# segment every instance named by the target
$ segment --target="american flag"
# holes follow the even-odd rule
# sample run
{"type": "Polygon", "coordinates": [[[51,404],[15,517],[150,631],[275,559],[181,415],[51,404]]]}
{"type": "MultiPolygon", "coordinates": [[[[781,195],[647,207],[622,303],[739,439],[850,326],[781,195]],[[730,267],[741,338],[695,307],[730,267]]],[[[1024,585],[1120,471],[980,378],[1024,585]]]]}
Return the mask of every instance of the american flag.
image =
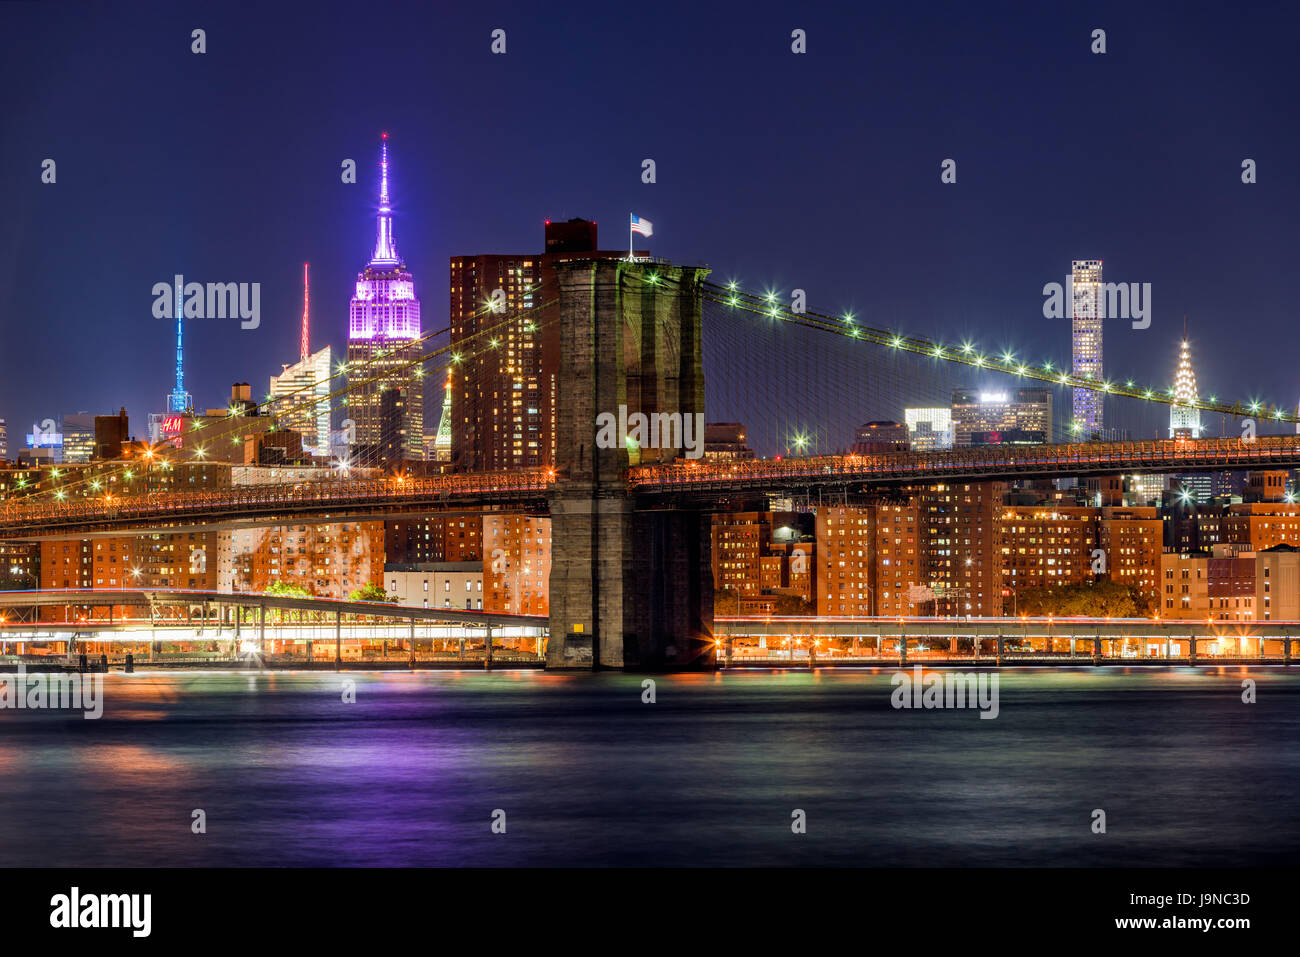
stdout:
{"type": "Polygon", "coordinates": [[[647,237],[653,236],[653,224],[649,220],[639,217],[635,214],[631,214],[631,231],[647,237]]]}

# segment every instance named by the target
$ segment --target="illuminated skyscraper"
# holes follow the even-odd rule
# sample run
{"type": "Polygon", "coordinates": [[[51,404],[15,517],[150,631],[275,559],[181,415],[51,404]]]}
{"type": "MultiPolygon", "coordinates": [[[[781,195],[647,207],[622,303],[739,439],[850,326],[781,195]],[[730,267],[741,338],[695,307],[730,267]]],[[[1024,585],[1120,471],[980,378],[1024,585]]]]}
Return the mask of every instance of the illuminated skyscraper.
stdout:
{"type": "Polygon", "coordinates": [[[544,222],[544,254],[456,256],[450,260],[450,315],[452,347],[462,357],[453,366],[456,379],[452,409],[452,460],[460,470],[498,470],[544,466],[555,462],[557,443],[557,400],[561,348],[555,264],[569,260],[626,259],[627,250],[598,250],[596,222],[576,218],[563,222],[544,222]]]}
{"type": "Polygon", "coordinates": [[[284,366],[281,376],[271,376],[269,390],[270,412],[276,419],[278,427],[295,431],[301,436],[304,453],[322,456],[329,456],[331,420],[331,395],[334,390],[331,378],[332,349],[328,346],[312,355],[309,350],[310,335],[308,266],[304,263],[304,299],[299,362],[284,366]]]}
{"type": "Polygon", "coordinates": [[[542,350],[534,315],[540,272],[540,255],[481,255],[452,257],[450,281],[451,344],[462,358],[452,360],[460,389],[453,395],[452,458],[461,470],[499,470],[536,467],[546,463],[544,429],[550,396],[541,368],[542,350]]]}
{"type": "MultiPolygon", "coordinates": [[[[1103,380],[1103,351],[1102,260],[1077,260],[1072,263],[1072,295],[1071,299],[1073,376],[1094,379],[1099,385],[1103,380]]],[[[1103,429],[1103,395],[1100,391],[1076,387],[1073,391],[1073,419],[1070,430],[1085,439],[1103,429]]]]}
{"type": "Polygon", "coordinates": [[[423,397],[420,304],[414,293],[413,278],[396,250],[392,227],[392,211],[388,188],[387,133],[381,144],[381,179],[377,225],[377,240],[371,260],[358,277],[355,294],[351,301],[347,361],[349,393],[345,403],[345,423],[354,445],[378,446],[385,439],[380,395],[388,389],[398,389],[403,395],[403,456],[410,459],[423,458],[423,397]]]}
{"type": "Polygon", "coordinates": [[[963,389],[952,393],[951,420],[955,447],[989,444],[1029,444],[1050,442],[1052,438],[1052,391],[1044,388],[1025,388],[1013,392],[980,392],[963,389]]]}
{"type": "Polygon", "coordinates": [[[284,365],[282,374],[270,377],[271,414],[280,428],[290,429],[301,434],[304,452],[324,456],[329,454],[329,439],[331,423],[332,361],[333,353],[329,345],[291,365],[284,365]]]}
{"type": "Polygon", "coordinates": [[[905,420],[911,449],[915,451],[929,451],[952,448],[954,443],[954,434],[951,409],[944,407],[933,407],[929,408],[905,408],[905,420]]]}
{"type": "Polygon", "coordinates": [[[444,399],[437,432],[431,451],[432,460],[440,462],[450,462],[452,457],[452,375],[449,368],[444,387],[444,399]]]}
{"type": "Polygon", "coordinates": [[[1198,399],[1196,378],[1190,362],[1190,350],[1188,341],[1184,338],[1181,343],[1179,358],[1174,387],[1174,400],[1170,407],[1170,438],[1200,438],[1202,431],[1200,410],[1194,406],[1198,399]]]}

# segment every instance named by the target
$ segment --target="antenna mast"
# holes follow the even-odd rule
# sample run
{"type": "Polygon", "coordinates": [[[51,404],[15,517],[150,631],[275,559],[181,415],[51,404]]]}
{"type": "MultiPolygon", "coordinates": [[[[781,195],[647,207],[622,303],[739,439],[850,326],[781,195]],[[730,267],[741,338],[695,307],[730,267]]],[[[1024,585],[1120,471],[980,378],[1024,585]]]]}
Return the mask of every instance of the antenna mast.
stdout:
{"type": "Polygon", "coordinates": [[[300,348],[301,360],[306,362],[309,352],[309,264],[304,262],[304,297],[300,348]]]}

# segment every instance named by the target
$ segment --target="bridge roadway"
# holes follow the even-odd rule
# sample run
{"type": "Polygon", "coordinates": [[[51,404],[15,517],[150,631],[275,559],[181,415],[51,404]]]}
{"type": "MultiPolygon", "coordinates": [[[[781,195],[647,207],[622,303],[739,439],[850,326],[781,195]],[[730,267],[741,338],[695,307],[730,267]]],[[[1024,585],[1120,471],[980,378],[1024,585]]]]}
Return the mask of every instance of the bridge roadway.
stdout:
{"type": "MultiPolygon", "coordinates": [[[[775,492],[833,486],[895,485],[912,482],[1006,480],[1031,477],[1206,471],[1300,467],[1300,434],[1240,439],[1158,440],[1134,442],[983,446],[931,452],[906,452],[715,463],[692,462],[627,469],[628,489],[649,506],[665,500],[714,500],[736,492],[775,492]]],[[[462,473],[419,478],[403,477],[240,486],[197,491],[150,493],[31,503],[19,498],[0,503],[0,539],[29,540],[169,531],[179,529],[352,521],[434,513],[501,511],[547,513],[549,492],[564,480],[551,469],[512,472],[462,473]]]]}
{"type": "Polygon", "coordinates": [[[1231,621],[1134,618],[943,618],[906,618],[792,617],[753,618],[714,617],[714,635],[719,639],[743,637],[881,638],[886,640],[938,638],[1083,640],[1137,638],[1155,641],[1196,639],[1213,641],[1241,638],[1300,642],[1300,621],[1235,622],[1231,621]]]}
{"type": "Polygon", "coordinates": [[[380,479],[336,479],[295,483],[242,485],[191,491],[154,491],[140,494],[81,498],[57,503],[44,496],[39,503],[29,503],[20,498],[0,503],[0,540],[100,537],[131,533],[169,532],[181,528],[238,528],[303,523],[330,523],[439,514],[480,513],[485,511],[546,512],[546,493],[556,479],[550,469],[511,472],[469,473],[422,477],[391,477],[380,479]]]}
{"type": "Polygon", "coordinates": [[[714,631],[718,661],[723,665],[779,666],[805,660],[812,667],[819,663],[908,664],[909,653],[931,665],[971,664],[1067,665],[1081,660],[1101,664],[1233,664],[1266,663],[1292,665],[1292,643],[1300,640],[1300,622],[1247,622],[1143,619],[1047,618],[787,618],[715,618],[714,631]],[[853,648],[822,647],[822,640],[852,638],[853,648]],[[741,639],[761,639],[758,648],[737,645],[741,639]],[[972,640],[970,653],[959,651],[959,640],[972,640]],[[933,649],[934,642],[947,643],[947,651],[933,649]],[[862,648],[864,642],[874,643],[874,649],[862,648]]]}
{"type": "Polygon", "coordinates": [[[159,609],[182,607],[187,609],[203,607],[231,610],[230,621],[235,617],[233,609],[255,610],[260,620],[262,612],[270,610],[293,610],[327,614],[337,621],[344,616],[363,616],[396,619],[401,621],[446,622],[477,625],[483,627],[518,626],[545,629],[550,624],[547,617],[447,608],[408,607],[390,603],[353,601],[244,593],[223,593],[210,591],[154,589],[140,590],[76,590],[17,591],[0,592],[0,613],[6,618],[18,618],[13,611],[43,607],[89,608],[86,625],[112,624],[111,608],[150,608],[150,618],[162,622],[177,621],[153,614],[159,609]],[[92,610],[97,608],[109,612],[96,617],[92,610]]]}

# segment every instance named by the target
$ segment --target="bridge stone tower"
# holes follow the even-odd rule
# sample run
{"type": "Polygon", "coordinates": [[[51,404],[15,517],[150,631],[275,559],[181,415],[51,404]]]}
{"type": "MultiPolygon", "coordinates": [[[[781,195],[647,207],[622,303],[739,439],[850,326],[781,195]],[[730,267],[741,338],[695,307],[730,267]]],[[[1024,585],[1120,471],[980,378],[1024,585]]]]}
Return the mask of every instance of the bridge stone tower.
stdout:
{"type": "Polygon", "coordinates": [[[630,464],[670,461],[684,454],[684,449],[628,448],[620,434],[618,442],[597,442],[601,413],[677,414],[704,417],[701,284],[708,269],[611,260],[558,262],[561,353],[557,401],[556,485],[550,497],[552,540],[548,668],[688,669],[713,667],[712,578],[709,555],[709,512],[688,507],[639,508],[624,474],[630,464]]]}

